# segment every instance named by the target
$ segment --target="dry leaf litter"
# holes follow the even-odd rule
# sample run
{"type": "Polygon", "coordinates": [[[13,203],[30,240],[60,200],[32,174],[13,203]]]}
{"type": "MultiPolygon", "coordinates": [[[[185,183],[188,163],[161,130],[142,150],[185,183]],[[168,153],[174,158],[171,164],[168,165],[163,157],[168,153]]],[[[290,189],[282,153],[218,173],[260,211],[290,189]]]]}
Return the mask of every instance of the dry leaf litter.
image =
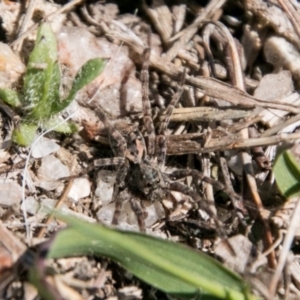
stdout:
{"type": "MultiPolygon", "coordinates": [[[[212,255],[233,270],[243,275],[257,293],[270,300],[272,291],[270,286],[283,246],[283,238],[289,228],[290,219],[298,198],[284,204],[276,188],[271,170],[278,147],[294,144],[293,150],[299,158],[298,144],[299,110],[300,45],[298,31],[289,14],[281,5],[282,1],[247,0],[243,1],[150,1],[146,2],[104,1],[27,1],[27,8],[19,1],[2,0],[0,4],[1,17],[0,70],[1,87],[19,88],[26,61],[32,48],[39,22],[47,19],[56,34],[58,42],[59,61],[63,75],[63,88],[67,89],[79,68],[90,58],[99,57],[110,59],[104,72],[92,83],[77,94],[76,99],[61,115],[62,119],[69,116],[79,125],[80,131],[72,136],[67,136],[50,133],[32,145],[26,179],[23,175],[29,150],[11,145],[9,138],[13,113],[7,106],[1,104],[0,200],[1,231],[0,252],[0,297],[4,299],[36,299],[38,291],[21,276],[13,271],[13,265],[28,247],[41,243],[64,225],[55,219],[45,223],[47,216],[44,206],[55,207],[67,184],[67,177],[76,176],[67,197],[59,208],[84,220],[110,225],[116,208],[112,198],[116,175],[116,167],[101,167],[84,174],[94,160],[113,156],[109,143],[106,129],[95,112],[85,104],[92,98],[105,112],[116,128],[123,130],[140,122],[142,110],[142,87],[140,76],[144,49],[151,47],[149,92],[155,123],[179,86],[178,75],[186,67],[186,75],[183,94],[173,113],[167,133],[167,158],[164,172],[170,173],[177,168],[197,169],[243,196],[243,203],[234,202],[207,183],[200,184],[197,191],[203,199],[210,199],[211,210],[216,212],[225,232],[221,234],[210,216],[203,210],[193,210],[193,199],[177,191],[171,191],[168,199],[150,204],[145,203],[146,216],[146,233],[186,244],[212,255]],[[26,211],[30,236],[26,236],[22,210],[26,211]],[[235,256],[228,248],[228,243],[237,251],[235,256]],[[250,166],[250,173],[245,177],[245,166],[250,166]],[[25,185],[25,199],[21,187],[25,185]]],[[[52,281],[61,296],[70,299],[171,299],[167,295],[153,289],[110,261],[88,257],[54,260],[50,265],[55,271],[52,281]]],[[[281,280],[276,290],[276,296],[299,300],[300,294],[298,228],[285,268],[289,280],[281,280]]],[[[117,228],[139,231],[136,217],[128,200],[123,206],[117,228]]],[[[298,2],[286,0],[297,13],[300,8],[298,2]]],[[[191,187],[193,180],[190,175],[184,179],[184,184],[191,187]]]]}

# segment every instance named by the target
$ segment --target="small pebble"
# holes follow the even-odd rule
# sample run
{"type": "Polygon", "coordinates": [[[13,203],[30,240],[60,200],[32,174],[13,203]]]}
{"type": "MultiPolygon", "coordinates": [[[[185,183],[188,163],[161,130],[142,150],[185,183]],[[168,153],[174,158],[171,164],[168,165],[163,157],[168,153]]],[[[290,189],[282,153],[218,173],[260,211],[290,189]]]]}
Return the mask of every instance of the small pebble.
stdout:
{"type": "Polygon", "coordinates": [[[76,202],[80,199],[89,196],[91,191],[90,184],[89,180],[86,178],[76,178],[74,181],[70,191],[68,195],[69,199],[70,197],[72,201],[76,202]]]}
{"type": "Polygon", "coordinates": [[[24,208],[25,210],[28,214],[35,215],[38,211],[40,207],[40,204],[34,199],[36,198],[29,196],[31,197],[27,197],[24,202],[22,202],[21,206],[23,212],[24,208]]]}
{"type": "Polygon", "coordinates": [[[60,147],[57,143],[50,139],[44,138],[40,138],[38,141],[33,143],[32,148],[32,157],[35,158],[41,158],[51,154],[59,150],[60,148],[60,147]]]}
{"type": "Polygon", "coordinates": [[[70,172],[68,168],[63,164],[62,164],[60,160],[52,155],[50,155],[43,158],[42,161],[41,165],[38,171],[38,177],[42,180],[52,180],[58,180],[58,179],[70,176],[70,172]]]}
{"type": "Polygon", "coordinates": [[[0,183],[0,206],[5,207],[10,207],[20,202],[22,197],[22,190],[20,185],[14,182],[8,182],[4,183],[0,183]]]}

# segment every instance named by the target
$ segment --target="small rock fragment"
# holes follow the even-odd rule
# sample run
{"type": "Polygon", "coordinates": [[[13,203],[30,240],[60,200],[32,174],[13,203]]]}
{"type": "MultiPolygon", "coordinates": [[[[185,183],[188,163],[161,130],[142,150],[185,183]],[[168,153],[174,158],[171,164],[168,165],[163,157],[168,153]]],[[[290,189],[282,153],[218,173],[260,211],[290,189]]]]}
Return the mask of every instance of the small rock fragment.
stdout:
{"type": "Polygon", "coordinates": [[[97,213],[97,219],[107,225],[110,225],[112,221],[113,216],[115,208],[115,203],[111,203],[109,204],[104,206],[99,209],[97,213]]]}
{"type": "MultiPolygon", "coordinates": [[[[57,200],[55,200],[48,198],[46,198],[41,200],[41,204],[40,208],[37,213],[38,218],[43,218],[49,214],[49,209],[50,209],[54,208],[57,202],[57,200]]],[[[65,209],[67,208],[66,204],[63,203],[60,208],[61,209],[65,209]]]]}
{"type": "Polygon", "coordinates": [[[274,35],[265,40],[264,47],[264,53],[267,61],[274,66],[275,70],[283,69],[290,70],[294,78],[299,80],[300,72],[300,64],[299,57],[300,59],[300,54],[297,48],[292,44],[282,37],[274,35]]]}
{"type": "MultiPolygon", "coordinates": [[[[136,214],[134,213],[132,209],[129,201],[124,201],[119,218],[117,227],[121,229],[128,230],[132,230],[139,231],[139,228],[136,214]]],[[[164,216],[164,211],[161,202],[155,202],[155,203],[145,207],[145,212],[147,216],[145,220],[145,225],[147,229],[157,221],[164,216]]],[[[111,203],[104,206],[97,212],[97,219],[103,222],[104,224],[111,225],[112,220],[115,209],[115,203],[111,203]]]]}
{"type": "Polygon", "coordinates": [[[38,171],[38,177],[42,180],[58,180],[58,179],[70,176],[70,173],[68,168],[63,164],[62,164],[60,160],[55,157],[51,155],[44,157],[42,160],[41,166],[38,171]]]}
{"type": "Polygon", "coordinates": [[[20,185],[15,182],[8,182],[4,183],[0,183],[0,206],[3,207],[10,207],[20,202],[22,197],[22,190],[20,185]]]}
{"type": "Polygon", "coordinates": [[[102,206],[109,204],[112,200],[113,191],[116,177],[116,173],[111,171],[105,170],[100,170],[97,175],[97,187],[95,191],[95,195],[101,202],[102,206]]]}
{"type": "Polygon", "coordinates": [[[50,139],[45,138],[41,138],[36,142],[33,143],[32,148],[32,157],[35,158],[39,158],[44,157],[59,150],[60,148],[60,147],[57,143],[50,139]]]}
{"type": "Polygon", "coordinates": [[[91,192],[90,183],[88,179],[86,178],[76,178],[74,181],[68,196],[70,198],[75,202],[76,202],[80,199],[89,196],[90,192],[91,192]]]}
{"type": "MultiPolygon", "coordinates": [[[[275,74],[268,74],[263,77],[254,93],[254,97],[266,101],[275,101],[288,104],[298,105],[300,104],[299,93],[291,93],[294,91],[294,87],[290,71],[282,70],[275,74]]],[[[271,127],[281,122],[283,117],[286,116],[289,112],[283,110],[273,109],[265,109],[261,107],[255,108],[255,112],[259,112],[259,116],[261,117],[261,121],[267,126],[271,127]]]]}
{"type": "MultiPolygon", "coordinates": [[[[103,38],[97,38],[85,28],[71,27],[63,27],[57,36],[58,40],[59,56],[59,62],[65,65],[71,77],[75,76],[80,67],[88,60],[97,57],[106,59],[110,59],[101,75],[90,84],[79,92],[77,97],[82,103],[89,99],[99,88],[99,92],[95,97],[93,101],[100,104],[112,117],[118,117],[129,111],[134,112],[140,112],[142,107],[141,96],[141,83],[135,76],[135,66],[129,57],[128,52],[128,48],[124,46],[120,47],[110,42],[103,38]]],[[[81,121],[83,118],[80,110],[72,117],[81,121]]]]}
{"type": "Polygon", "coordinates": [[[21,75],[25,70],[25,66],[22,62],[19,56],[16,55],[8,45],[0,42],[0,87],[3,88],[7,88],[11,87],[12,84],[16,82],[21,75]]]}
{"type": "Polygon", "coordinates": [[[25,210],[28,214],[35,215],[38,211],[40,207],[40,204],[35,199],[35,198],[30,196],[25,199],[26,200],[22,202],[21,207],[23,211],[25,210]]]}
{"type": "Polygon", "coordinates": [[[239,273],[243,273],[248,263],[254,259],[251,256],[254,245],[244,236],[240,234],[231,237],[225,241],[221,241],[214,250],[216,254],[224,260],[225,266],[239,273]],[[235,256],[231,251],[228,246],[228,242],[235,252],[235,256]]]}
{"type": "Polygon", "coordinates": [[[60,182],[55,180],[42,180],[34,182],[35,186],[39,187],[47,191],[52,191],[57,189],[61,187],[62,186],[64,186],[63,183],[60,182]]]}
{"type": "Polygon", "coordinates": [[[290,72],[285,70],[272,74],[268,74],[263,77],[260,82],[254,93],[254,97],[258,98],[262,100],[269,101],[280,99],[289,95],[294,91],[293,83],[290,72]]]}

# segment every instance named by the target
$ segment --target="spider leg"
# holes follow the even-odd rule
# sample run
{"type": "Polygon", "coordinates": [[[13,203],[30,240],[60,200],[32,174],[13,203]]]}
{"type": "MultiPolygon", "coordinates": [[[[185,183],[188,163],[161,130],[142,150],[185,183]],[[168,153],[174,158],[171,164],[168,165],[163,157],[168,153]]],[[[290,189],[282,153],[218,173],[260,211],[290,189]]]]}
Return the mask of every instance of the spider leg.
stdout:
{"type": "Polygon", "coordinates": [[[128,149],[126,155],[127,158],[131,161],[135,163],[137,163],[141,161],[143,157],[147,157],[147,150],[145,142],[143,136],[139,130],[137,130],[129,133],[127,139],[127,145],[128,149]]]}
{"type": "Polygon", "coordinates": [[[129,192],[125,187],[125,179],[127,175],[129,168],[129,163],[126,159],[118,170],[116,177],[116,180],[112,197],[112,202],[115,202],[115,209],[112,221],[112,225],[116,225],[118,222],[119,217],[122,209],[123,203],[125,200],[129,198],[129,192]]]}
{"type": "Polygon", "coordinates": [[[206,211],[210,216],[211,217],[215,217],[215,215],[211,209],[210,210],[209,204],[200,197],[198,193],[187,186],[178,182],[170,182],[170,187],[169,185],[170,190],[177,191],[189,196],[196,202],[199,207],[200,208],[206,211]]]}
{"type": "Polygon", "coordinates": [[[200,172],[198,170],[192,169],[179,169],[167,175],[171,178],[180,178],[188,176],[192,176],[192,177],[201,181],[203,181],[210,184],[219,190],[223,190],[230,198],[240,201],[243,201],[243,198],[239,195],[218,181],[208,177],[204,175],[200,172]]]}
{"type": "Polygon", "coordinates": [[[103,107],[97,106],[95,110],[100,119],[108,130],[110,144],[113,151],[116,156],[121,157],[125,157],[127,147],[126,142],[124,138],[121,134],[113,125],[106,115],[106,114],[102,108],[103,107]]]}
{"type": "Polygon", "coordinates": [[[166,130],[175,107],[179,100],[181,96],[183,91],[183,87],[185,79],[186,71],[184,70],[185,71],[181,74],[180,83],[177,91],[174,95],[171,101],[167,107],[164,114],[159,127],[158,132],[156,148],[157,157],[158,165],[163,165],[165,160],[167,148],[166,147],[166,130]]]}
{"type": "Polygon", "coordinates": [[[115,209],[114,214],[112,220],[112,225],[117,225],[118,223],[119,217],[121,213],[123,204],[125,201],[129,199],[129,193],[127,189],[124,190],[119,193],[119,189],[115,190],[114,189],[114,194],[116,194],[115,200],[115,209]],[[115,192],[116,190],[116,193],[115,192]]]}
{"type": "Polygon", "coordinates": [[[125,157],[111,157],[113,158],[109,158],[95,159],[93,162],[95,167],[110,166],[119,165],[123,165],[125,162],[125,157]]]}
{"type": "Polygon", "coordinates": [[[211,204],[206,200],[203,201],[197,192],[189,188],[189,187],[178,182],[170,182],[170,190],[172,190],[180,192],[191,197],[196,203],[198,207],[199,208],[205,211],[212,219],[216,225],[220,234],[226,238],[226,234],[223,227],[223,223],[219,220],[214,212],[211,207],[211,204]]]}
{"type": "Polygon", "coordinates": [[[143,121],[146,131],[148,135],[148,153],[150,157],[153,157],[155,153],[155,130],[153,121],[152,116],[151,107],[149,99],[149,93],[148,89],[149,83],[149,72],[148,72],[150,56],[150,48],[147,48],[144,50],[143,57],[144,60],[141,73],[142,91],[142,95],[143,117],[143,121]]]}
{"type": "Polygon", "coordinates": [[[137,218],[138,224],[141,232],[145,232],[146,231],[145,220],[145,214],[144,209],[140,200],[136,198],[131,198],[130,201],[131,207],[137,218]]]}

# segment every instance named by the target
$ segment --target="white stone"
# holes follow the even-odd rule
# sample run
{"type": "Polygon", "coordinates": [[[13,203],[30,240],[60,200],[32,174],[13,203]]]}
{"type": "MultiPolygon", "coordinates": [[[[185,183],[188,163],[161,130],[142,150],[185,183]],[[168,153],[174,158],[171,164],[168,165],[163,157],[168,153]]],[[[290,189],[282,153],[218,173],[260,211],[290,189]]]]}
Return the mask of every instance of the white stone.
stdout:
{"type": "Polygon", "coordinates": [[[90,184],[89,180],[86,178],[76,178],[74,181],[70,191],[68,195],[69,199],[70,197],[72,201],[76,202],[80,199],[89,196],[91,191],[90,184]]]}
{"type": "Polygon", "coordinates": [[[52,191],[57,189],[62,186],[63,188],[64,186],[64,184],[62,182],[53,180],[41,180],[36,182],[35,181],[35,186],[39,187],[47,191],[52,191]]]}
{"type": "Polygon", "coordinates": [[[42,137],[44,138],[41,138],[36,142],[33,143],[32,148],[32,157],[35,158],[39,158],[44,157],[59,150],[60,148],[60,147],[55,141],[42,137]]]}
{"type": "Polygon", "coordinates": [[[28,214],[35,215],[38,211],[40,207],[40,204],[35,199],[35,198],[30,196],[25,199],[25,201],[23,201],[21,205],[22,211],[25,209],[25,210],[28,214]]]}
{"type": "MultiPolygon", "coordinates": [[[[137,218],[135,214],[132,209],[129,201],[124,201],[118,221],[117,227],[121,229],[128,230],[132,230],[139,231],[138,223],[137,218]]],[[[147,215],[145,222],[145,227],[147,228],[151,226],[160,219],[164,216],[164,211],[161,202],[156,202],[145,206],[145,211],[147,215]]],[[[115,209],[115,203],[111,203],[104,206],[97,212],[97,219],[104,223],[104,224],[111,225],[112,220],[115,209]]]]}
{"type": "Polygon", "coordinates": [[[58,180],[58,179],[70,176],[70,173],[68,167],[63,164],[60,160],[52,155],[51,155],[44,157],[42,160],[41,166],[38,171],[38,175],[39,179],[44,180],[58,180]]]}
{"type": "Polygon", "coordinates": [[[105,170],[100,170],[97,175],[97,186],[95,192],[95,196],[100,200],[102,205],[104,206],[111,202],[112,200],[113,191],[116,177],[116,173],[111,171],[105,170]]]}
{"type": "MultiPolygon", "coordinates": [[[[41,200],[41,204],[40,208],[37,213],[38,218],[43,218],[48,215],[51,211],[52,208],[54,208],[57,202],[57,200],[55,200],[48,198],[46,198],[41,200]]],[[[63,203],[60,208],[61,209],[68,207],[63,203]]]]}
{"type": "Polygon", "coordinates": [[[22,197],[22,190],[20,185],[15,182],[8,182],[4,183],[0,183],[0,206],[5,207],[9,207],[20,202],[22,197]]]}
{"type": "Polygon", "coordinates": [[[110,203],[110,204],[104,206],[99,209],[97,213],[97,219],[103,223],[107,225],[110,225],[112,221],[114,211],[115,207],[115,205],[114,203],[110,203]]]}
{"type": "MultiPolygon", "coordinates": [[[[103,38],[97,38],[85,28],[73,27],[63,27],[57,35],[59,52],[59,62],[68,66],[68,71],[71,77],[75,76],[80,67],[88,60],[96,57],[107,58],[111,57],[101,75],[81,91],[80,91],[77,98],[84,102],[84,99],[90,97],[89,95],[93,94],[98,87],[100,90],[93,100],[95,103],[99,103],[112,117],[117,117],[128,111],[135,112],[140,112],[142,108],[141,96],[142,96],[140,80],[135,77],[135,65],[129,57],[127,47],[121,47],[110,42],[103,38]],[[124,82],[124,74],[126,74],[126,82],[124,82]]],[[[81,119],[79,114],[74,117],[81,119]]]]}
{"type": "Polygon", "coordinates": [[[146,219],[145,220],[145,225],[146,227],[150,227],[156,222],[164,217],[165,217],[165,211],[164,211],[162,203],[157,201],[150,205],[145,208],[147,215],[146,219]]]}

